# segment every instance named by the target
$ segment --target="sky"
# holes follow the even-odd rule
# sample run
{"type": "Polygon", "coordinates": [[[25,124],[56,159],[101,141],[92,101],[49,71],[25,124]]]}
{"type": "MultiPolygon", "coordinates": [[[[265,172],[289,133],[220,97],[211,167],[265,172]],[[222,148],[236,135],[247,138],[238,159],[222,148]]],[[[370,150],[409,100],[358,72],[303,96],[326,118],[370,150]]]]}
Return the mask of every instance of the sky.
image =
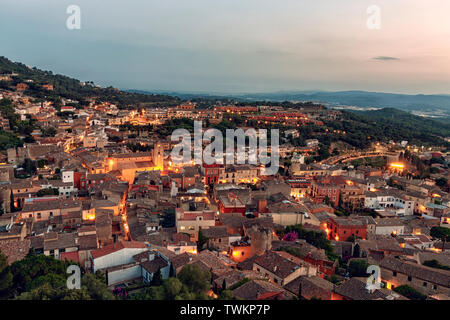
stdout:
{"type": "Polygon", "coordinates": [[[447,16],[450,12],[450,0],[198,0],[0,0],[0,55],[33,66],[105,86],[152,91],[176,91],[222,93],[270,92],[281,91],[324,90],[330,91],[360,90],[418,94],[450,94],[450,24],[447,16]],[[81,11],[81,30],[70,30],[65,25],[70,15],[66,12],[68,5],[78,5],[81,11]],[[373,12],[366,12],[374,4],[380,9],[380,29],[368,29],[367,20],[373,17],[373,12]]]}

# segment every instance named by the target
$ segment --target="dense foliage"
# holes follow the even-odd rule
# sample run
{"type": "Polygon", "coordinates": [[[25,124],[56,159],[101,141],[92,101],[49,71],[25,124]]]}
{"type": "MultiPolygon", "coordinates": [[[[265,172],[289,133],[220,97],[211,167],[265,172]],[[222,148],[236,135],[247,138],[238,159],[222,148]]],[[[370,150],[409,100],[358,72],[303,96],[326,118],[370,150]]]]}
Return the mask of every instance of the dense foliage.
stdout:
{"type": "Polygon", "coordinates": [[[1,253],[0,256],[0,298],[5,299],[34,300],[107,300],[116,299],[106,284],[105,278],[101,273],[91,274],[83,274],[81,280],[81,289],[75,289],[71,290],[67,288],[67,267],[75,263],[71,262],[57,260],[52,257],[41,255],[35,255],[31,253],[23,259],[15,262],[6,268],[1,253]]]}
{"type": "Polygon", "coordinates": [[[424,300],[428,297],[415,289],[407,285],[403,285],[393,289],[393,290],[409,299],[414,300],[424,300]]]}

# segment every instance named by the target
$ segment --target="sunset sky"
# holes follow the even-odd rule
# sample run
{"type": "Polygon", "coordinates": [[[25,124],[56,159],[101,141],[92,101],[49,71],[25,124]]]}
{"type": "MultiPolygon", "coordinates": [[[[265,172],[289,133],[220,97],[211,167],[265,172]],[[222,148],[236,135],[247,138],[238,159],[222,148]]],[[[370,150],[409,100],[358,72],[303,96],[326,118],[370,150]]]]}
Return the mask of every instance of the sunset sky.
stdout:
{"type": "Polygon", "coordinates": [[[103,85],[111,85],[122,89],[163,90],[228,93],[233,92],[269,92],[281,90],[362,90],[407,93],[450,93],[450,0],[444,0],[196,0],[70,0],[0,0],[0,54],[12,60],[103,85]],[[71,3],[81,7],[81,30],[66,29],[67,8],[71,3]],[[371,4],[381,7],[381,30],[369,30],[366,25],[369,16],[366,11],[371,4]]]}

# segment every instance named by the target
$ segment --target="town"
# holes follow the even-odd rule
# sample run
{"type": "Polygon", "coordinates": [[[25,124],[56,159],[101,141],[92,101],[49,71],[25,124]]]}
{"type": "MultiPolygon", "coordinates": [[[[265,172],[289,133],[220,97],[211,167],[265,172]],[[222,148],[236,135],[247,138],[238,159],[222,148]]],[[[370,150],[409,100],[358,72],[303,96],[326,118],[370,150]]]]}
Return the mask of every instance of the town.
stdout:
{"type": "MultiPolygon", "coordinates": [[[[41,83],[13,70],[0,76],[0,150],[0,277],[0,297],[7,299],[126,299],[149,300],[177,299],[310,300],[448,300],[450,296],[450,208],[448,135],[429,141],[394,139],[364,131],[350,113],[310,102],[288,103],[249,103],[171,99],[150,104],[118,102],[118,95],[135,96],[115,89],[103,89],[91,83],[79,83],[79,89],[97,93],[79,100],[67,98],[56,79],[41,83]],[[194,120],[203,124],[202,132],[214,128],[223,133],[229,129],[279,129],[279,171],[275,174],[266,174],[267,164],[234,163],[235,150],[221,163],[180,162],[172,158],[173,148],[180,142],[171,140],[173,130],[181,128],[194,133],[194,120]],[[67,278],[66,267],[77,264],[81,269],[83,289],[77,294],[61,288],[67,278]],[[379,266],[381,282],[377,288],[367,288],[368,266],[379,266]],[[102,89],[107,91],[111,99],[98,99],[102,89]]],[[[250,151],[248,146],[244,155],[248,161],[250,151]]],[[[200,143],[205,146],[211,142],[204,138],[200,143]]],[[[194,141],[187,145],[195,150],[194,141]]]]}

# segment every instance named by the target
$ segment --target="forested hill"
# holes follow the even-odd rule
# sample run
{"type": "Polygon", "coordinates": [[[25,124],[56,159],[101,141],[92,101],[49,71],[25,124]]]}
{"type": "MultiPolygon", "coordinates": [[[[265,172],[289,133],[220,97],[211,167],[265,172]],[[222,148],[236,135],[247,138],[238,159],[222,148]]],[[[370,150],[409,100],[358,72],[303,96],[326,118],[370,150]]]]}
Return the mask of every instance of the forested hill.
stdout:
{"type": "Polygon", "coordinates": [[[447,145],[441,138],[450,137],[450,121],[444,119],[436,120],[413,115],[407,112],[392,108],[384,108],[384,109],[368,111],[344,111],[345,118],[361,126],[374,129],[374,137],[378,134],[382,136],[391,138],[393,140],[397,141],[399,137],[410,142],[425,142],[437,144],[442,143],[447,145]]]}
{"type": "Polygon", "coordinates": [[[113,87],[103,88],[97,87],[91,82],[82,83],[78,80],[62,75],[54,74],[50,71],[46,71],[40,70],[35,67],[31,68],[21,63],[11,61],[4,57],[0,57],[0,75],[11,74],[13,73],[18,75],[12,77],[12,81],[0,81],[0,88],[7,89],[11,88],[19,83],[25,82],[28,87],[24,93],[38,99],[58,100],[60,97],[79,101],[83,104],[88,98],[94,98],[100,102],[107,101],[114,103],[123,108],[129,105],[140,105],[167,106],[176,105],[180,102],[179,98],[166,95],[150,94],[143,94],[121,91],[113,87]],[[49,91],[41,87],[45,84],[50,84],[54,86],[54,91],[49,91]]]}

